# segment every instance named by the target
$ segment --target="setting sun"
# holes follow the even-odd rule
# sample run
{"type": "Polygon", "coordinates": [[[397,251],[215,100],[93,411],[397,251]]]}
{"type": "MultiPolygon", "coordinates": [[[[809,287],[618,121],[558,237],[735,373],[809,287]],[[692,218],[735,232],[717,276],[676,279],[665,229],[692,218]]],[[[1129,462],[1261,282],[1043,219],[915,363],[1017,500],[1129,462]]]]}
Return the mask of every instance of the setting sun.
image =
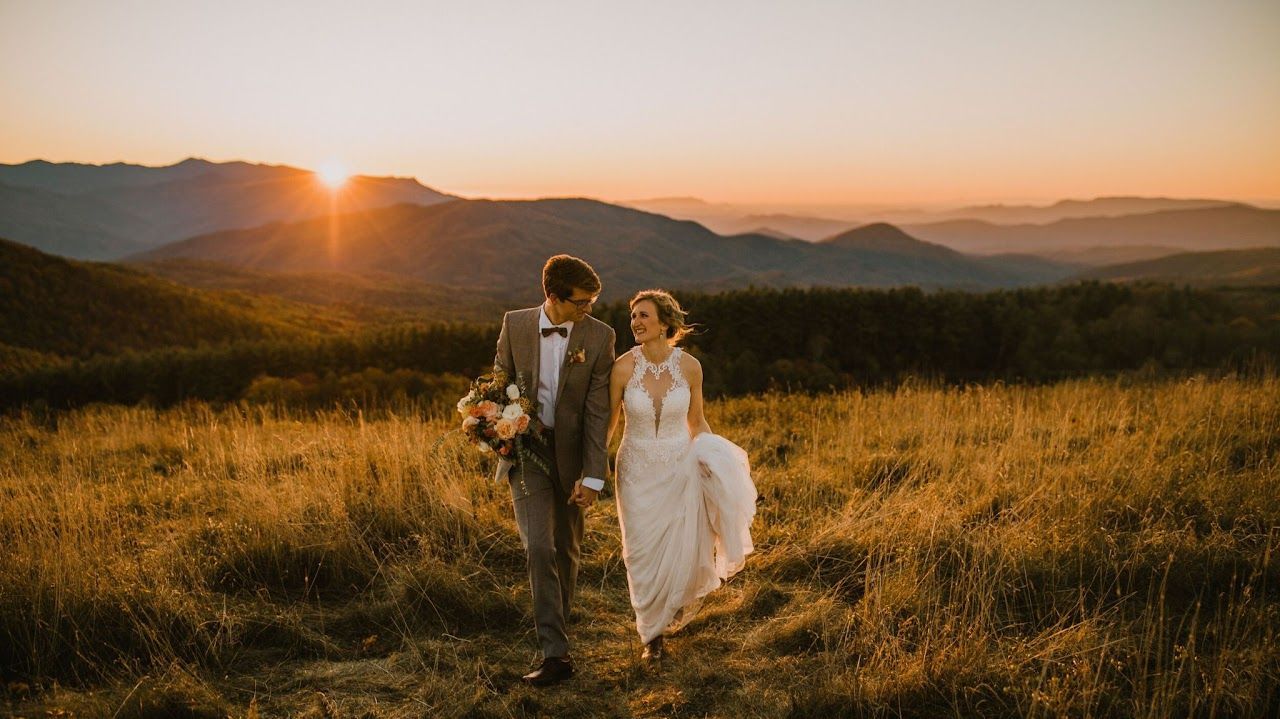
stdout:
{"type": "Polygon", "coordinates": [[[331,189],[337,189],[344,185],[349,178],[350,174],[342,164],[334,161],[328,161],[320,165],[316,171],[316,175],[321,182],[331,189]]]}

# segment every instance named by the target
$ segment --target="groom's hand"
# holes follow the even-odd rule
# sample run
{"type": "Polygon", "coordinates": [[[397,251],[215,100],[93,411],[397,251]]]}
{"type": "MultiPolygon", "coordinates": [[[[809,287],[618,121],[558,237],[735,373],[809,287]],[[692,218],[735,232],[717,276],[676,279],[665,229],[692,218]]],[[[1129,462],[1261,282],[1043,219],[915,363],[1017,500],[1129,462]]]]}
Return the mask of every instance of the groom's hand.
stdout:
{"type": "Polygon", "coordinates": [[[570,504],[576,504],[580,507],[587,508],[591,506],[595,503],[598,493],[597,491],[583,486],[580,480],[576,484],[568,502],[570,504]]]}

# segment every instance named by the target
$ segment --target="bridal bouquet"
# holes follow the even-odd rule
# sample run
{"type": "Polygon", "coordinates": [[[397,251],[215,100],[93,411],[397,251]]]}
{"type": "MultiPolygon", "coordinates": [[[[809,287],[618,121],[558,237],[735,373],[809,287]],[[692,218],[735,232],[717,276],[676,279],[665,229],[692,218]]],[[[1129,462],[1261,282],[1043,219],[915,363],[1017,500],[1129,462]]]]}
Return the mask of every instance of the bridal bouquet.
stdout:
{"type": "Polygon", "coordinates": [[[527,390],[518,383],[510,381],[502,370],[495,368],[494,372],[476,378],[471,384],[469,393],[458,401],[457,410],[462,416],[462,434],[483,452],[493,452],[515,464],[523,465],[525,461],[530,461],[547,471],[544,461],[530,450],[529,442],[538,440],[543,429],[537,416],[535,402],[529,398],[527,390]]]}

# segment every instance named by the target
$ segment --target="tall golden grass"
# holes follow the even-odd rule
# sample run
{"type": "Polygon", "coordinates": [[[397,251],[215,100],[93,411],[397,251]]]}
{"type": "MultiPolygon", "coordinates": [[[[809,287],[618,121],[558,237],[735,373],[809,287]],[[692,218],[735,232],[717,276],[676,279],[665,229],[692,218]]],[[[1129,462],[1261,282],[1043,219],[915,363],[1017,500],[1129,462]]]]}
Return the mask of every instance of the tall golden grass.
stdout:
{"type": "Polygon", "coordinates": [[[1280,573],[1273,555],[1280,542],[1280,379],[1270,377],[1141,382],[1082,380],[1046,387],[977,386],[959,390],[907,384],[893,391],[812,396],[773,394],[711,403],[710,424],[750,452],[761,497],[748,568],[709,599],[700,618],[669,642],[670,656],[657,668],[639,662],[612,501],[594,507],[588,522],[581,595],[572,628],[580,675],[565,685],[541,692],[518,685],[536,653],[519,541],[505,488],[494,486],[481,456],[454,438],[435,446],[454,418],[410,413],[306,415],[261,408],[91,408],[64,415],[12,417],[0,422],[0,659],[7,712],[23,715],[63,712],[84,716],[733,716],[1259,716],[1280,711],[1280,573]]]}

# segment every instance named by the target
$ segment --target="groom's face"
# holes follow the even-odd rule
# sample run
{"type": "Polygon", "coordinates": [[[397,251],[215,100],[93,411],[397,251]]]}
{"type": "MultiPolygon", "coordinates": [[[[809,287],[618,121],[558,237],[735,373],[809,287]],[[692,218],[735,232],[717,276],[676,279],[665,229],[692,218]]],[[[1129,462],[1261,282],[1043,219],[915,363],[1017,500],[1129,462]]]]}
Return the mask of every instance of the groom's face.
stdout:
{"type": "Polygon", "coordinates": [[[562,299],[556,298],[556,307],[561,317],[560,321],[572,321],[577,322],[583,320],[590,311],[598,296],[586,290],[575,287],[570,297],[562,299]]]}

